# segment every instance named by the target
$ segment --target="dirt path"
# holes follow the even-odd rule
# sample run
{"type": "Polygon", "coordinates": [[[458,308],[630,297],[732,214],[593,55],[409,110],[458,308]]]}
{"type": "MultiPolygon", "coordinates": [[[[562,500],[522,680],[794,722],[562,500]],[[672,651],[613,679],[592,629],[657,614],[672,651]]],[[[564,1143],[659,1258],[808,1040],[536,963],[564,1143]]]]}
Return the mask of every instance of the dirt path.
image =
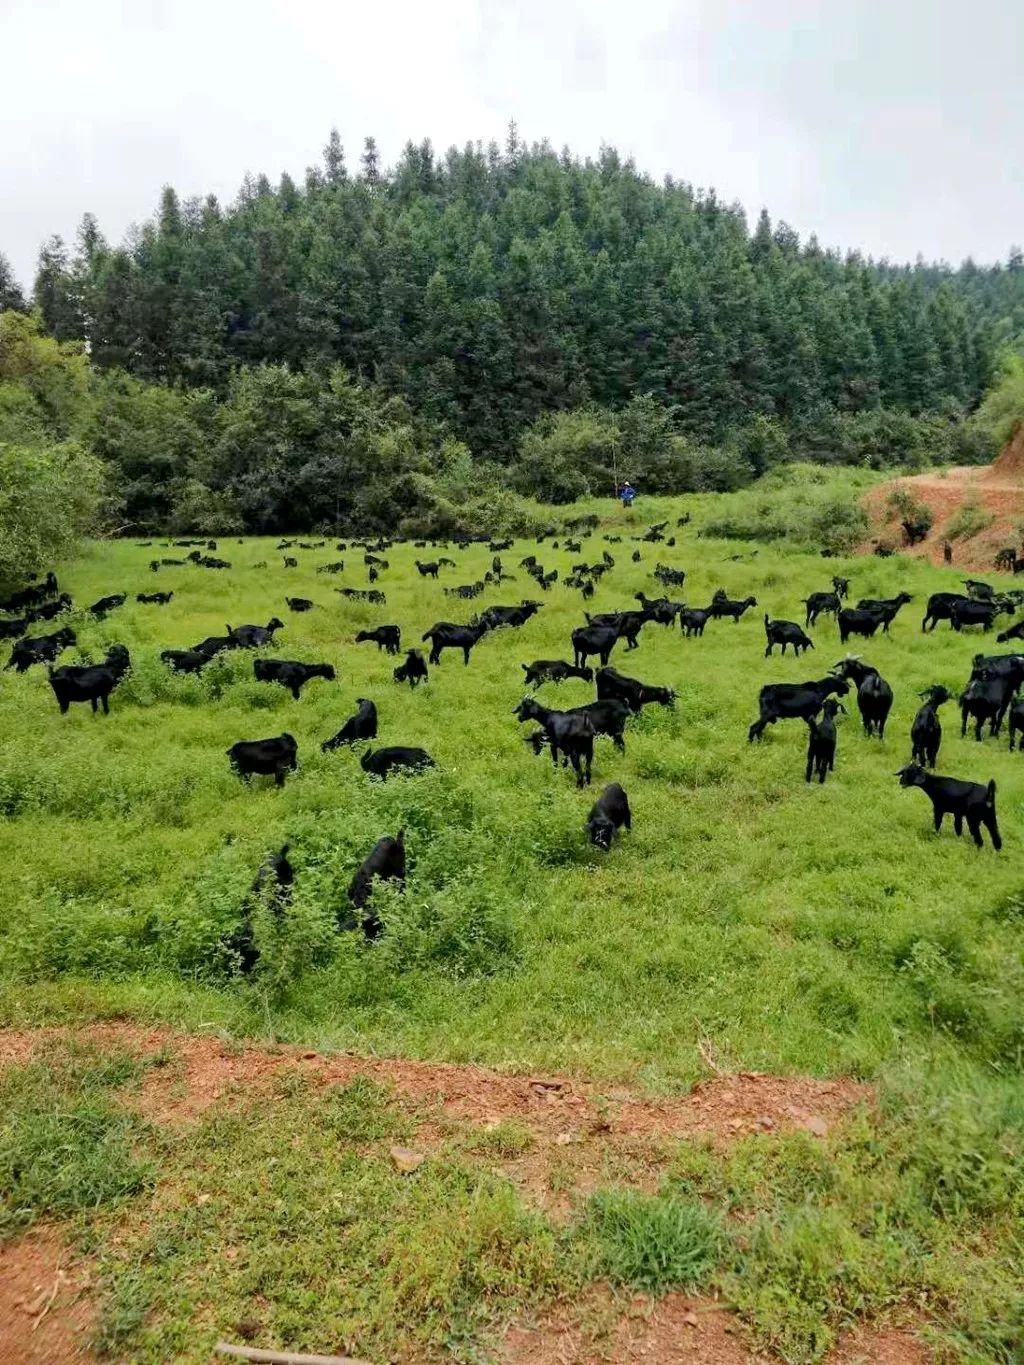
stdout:
{"type": "MultiPolygon", "coordinates": [[[[680,1098],[656,1099],[564,1076],[512,1075],[472,1066],[317,1053],[289,1047],[234,1046],[218,1038],[189,1036],[125,1023],[103,1023],[80,1029],[0,1030],[0,1065],[24,1062],[59,1041],[72,1039],[149,1058],[159,1054],[162,1064],[146,1069],[138,1090],[125,1092],[124,1100],[157,1125],[192,1124],[214,1108],[239,1106],[273,1090],[285,1074],[299,1072],[325,1088],[363,1077],[391,1086],[401,1102],[415,1107],[420,1123],[415,1142],[424,1151],[457,1133],[514,1121],[534,1139],[528,1151],[501,1164],[526,1198],[558,1218],[576,1197],[598,1184],[612,1162],[618,1182],[655,1188],[668,1157],[672,1138],[704,1136],[719,1144],[747,1134],[801,1128],[821,1138],[855,1106],[873,1101],[872,1087],[845,1079],[784,1078],[749,1072],[711,1078],[680,1098]],[[548,1176],[554,1161],[571,1177],[552,1198],[548,1176]]],[[[771,1359],[748,1349],[735,1318],[721,1306],[672,1293],[655,1302],[644,1295],[620,1297],[599,1286],[538,1319],[519,1323],[508,1331],[498,1357],[502,1365],[597,1365],[602,1362],[708,1365],[751,1365],[771,1359]]],[[[74,1258],[55,1229],[35,1229],[0,1252],[0,1365],[88,1364],[93,1359],[85,1345],[91,1320],[88,1265],[74,1258]]],[[[928,1358],[908,1333],[889,1331],[853,1339],[832,1357],[832,1365],[924,1365],[928,1358]]]]}

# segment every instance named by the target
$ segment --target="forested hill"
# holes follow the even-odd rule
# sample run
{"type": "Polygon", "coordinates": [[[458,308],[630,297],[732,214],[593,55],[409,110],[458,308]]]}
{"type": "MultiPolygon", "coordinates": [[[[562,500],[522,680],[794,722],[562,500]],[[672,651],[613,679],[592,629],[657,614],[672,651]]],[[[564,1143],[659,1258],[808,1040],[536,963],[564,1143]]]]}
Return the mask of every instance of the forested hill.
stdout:
{"type": "Polygon", "coordinates": [[[751,231],[740,208],[676,182],[655,183],[611,150],[583,163],[542,144],[527,150],[513,134],[504,150],[469,146],[439,159],[427,144],[408,147],[395,169],[384,172],[372,139],[351,171],[335,133],[305,181],[248,179],[231,207],[165,192],[157,215],[120,248],[107,245],[94,218],[85,216],[74,256],[55,238],[44,247],[34,294],[48,328],[58,339],[89,337],[94,365],[125,368],[140,378],[225,391],[234,368],[264,361],[317,370],[332,362],[409,400],[415,413],[465,441],[475,456],[510,460],[525,429],[542,414],[592,404],[615,411],[639,393],[673,407],[675,429],[698,442],[719,444],[759,415],[779,420],[794,450],[818,454],[824,418],[870,410],[955,415],[973,407],[989,381],[999,343],[1024,328],[1024,270],[1018,253],[1002,268],[895,267],[824,250],[764,214],[751,231]]]}

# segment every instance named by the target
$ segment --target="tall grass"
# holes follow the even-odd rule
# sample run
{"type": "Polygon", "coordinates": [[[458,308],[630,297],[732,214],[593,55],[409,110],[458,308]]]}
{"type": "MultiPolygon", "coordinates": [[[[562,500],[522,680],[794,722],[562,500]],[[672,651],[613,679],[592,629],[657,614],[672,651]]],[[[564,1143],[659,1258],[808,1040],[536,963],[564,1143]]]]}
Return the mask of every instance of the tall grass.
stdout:
{"type": "MultiPolygon", "coordinates": [[[[114,695],[110,717],[58,713],[43,671],[0,674],[0,845],[9,874],[0,920],[5,1017],[27,1018],[67,1008],[122,1009],[337,1045],[635,1076],[660,1084],[685,1082],[703,1069],[695,1040],[709,1037],[724,1065],[872,1074],[910,1039],[945,1034],[990,1066],[1016,1066],[1020,1044],[1020,923],[1000,910],[1020,888],[1014,861],[1024,787],[1018,760],[1001,743],[960,740],[950,707],[939,770],[978,780],[996,777],[1007,848],[1001,858],[932,832],[926,801],[896,785],[920,688],[940,680],[956,690],[985,639],[918,629],[925,597],[954,576],[917,560],[838,559],[699,535],[714,516],[729,515],[729,498],[643,500],[630,519],[616,509],[606,524],[623,542],[586,541],[581,554],[522,544],[503,556],[519,580],[485,596],[483,604],[538,594],[515,562],[529,550],[560,572],[608,547],[617,560],[589,609],[630,606],[636,590],[658,591],[650,572],[658,559],[687,568],[686,600],[706,604],[717,587],[759,599],[741,623],[713,622],[701,641],[649,624],[635,653],[615,652],[618,668],[679,692],[676,709],[650,708],[629,725],[625,757],[598,740],[594,784],[621,780],[635,809],[634,829],[606,856],[589,846],[582,830],[592,795],[528,750],[511,710],[522,696],[521,662],[569,655],[569,631],[583,619],[578,595],[557,584],[526,628],[485,636],[467,668],[450,655],[415,694],[391,681],[392,659],[351,641],[360,626],[396,621],[411,645],[435,619],[467,620],[473,608],[443,596],[442,584],[477,579],[492,557],[483,545],[454,553],[459,566],[437,585],[415,574],[413,546],[391,549],[387,608],[348,604],[314,568],[337,552],[299,553],[300,569],[286,572],[269,542],[221,543],[234,568],[221,574],[186,568],[148,572],[151,549],[99,544],[59,573],[80,604],[113,590],[175,589],[169,608],[130,604],[101,624],[77,613],[79,647],[64,657],[96,657],[114,639],[132,649],[133,673],[114,695]],[[763,659],[762,613],[802,620],[801,599],[837,572],[852,577],[854,596],[914,595],[890,631],[859,650],[893,683],[897,700],[884,746],[861,735],[854,708],[841,726],[836,777],[821,789],[803,784],[804,726],[781,723],[754,747],[745,738],[763,682],[819,676],[842,655],[832,623],[818,623],[815,651],[800,660],[763,659]],[[198,679],[170,676],[157,654],[276,612],[286,620],[276,654],[335,664],[337,683],[311,682],[300,701],[251,678],[252,654],[233,653],[198,679]],[[353,870],[378,837],[405,824],[410,866],[406,894],[380,894],[387,931],[376,947],[334,929],[353,870]],[[224,947],[261,858],[289,839],[297,872],[295,898],[282,923],[256,916],[264,958],[253,982],[233,980],[224,947]],[[376,699],[383,743],[422,744],[438,760],[435,772],[382,785],[366,780],[354,752],[319,753],[362,695],[376,699]],[[289,731],[299,739],[300,768],[282,791],[236,780],[224,755],[231,742],[289,731]],[[635,566],[629,534],[686,510],[694,515],[675,548],[644,546],[635,566]],[[320,609],[295,617],[284,608],[284,594],[312,597],[320,609]]],[[[593,691],[575,680],[539,693],[557,707],[583,703],[593,691]]],[[[366,583],[357,552],[341,582],[366,583]]]]}

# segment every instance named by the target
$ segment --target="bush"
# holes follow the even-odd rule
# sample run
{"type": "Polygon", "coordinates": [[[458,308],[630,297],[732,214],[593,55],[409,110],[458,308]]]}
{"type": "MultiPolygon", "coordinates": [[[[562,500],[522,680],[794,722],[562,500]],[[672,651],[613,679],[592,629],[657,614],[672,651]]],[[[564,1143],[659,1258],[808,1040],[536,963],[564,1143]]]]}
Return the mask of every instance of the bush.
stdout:
{"type": "Polygon", "coordinates": [[[80,538],[97,531],[105,503],[105,471],[100,461],[71,442],[50,447],[0,444],[0,586],[22,584],[71,550],[80,538]]]}
{"type": "Polygon", "coordinates": [[[969,499],[960,506],[951,518],[944,529],[945,536],[949,539],[968,539],[980,533],[993,523],[995,516],[974,499],[969,499]]]}

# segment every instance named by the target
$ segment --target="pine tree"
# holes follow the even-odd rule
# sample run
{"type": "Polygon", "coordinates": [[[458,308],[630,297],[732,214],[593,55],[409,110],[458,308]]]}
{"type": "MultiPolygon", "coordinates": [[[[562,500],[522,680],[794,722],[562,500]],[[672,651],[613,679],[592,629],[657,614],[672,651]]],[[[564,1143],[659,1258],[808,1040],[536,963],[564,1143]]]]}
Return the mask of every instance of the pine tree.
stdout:
{"type": "Polygon", "coordinates": [[[85,334],[84,323],[77,303],[67,250],[63,240],[59,235],[53,235],[40,250],[33,295],[34,303],[40,310],[47,331],[58,340],[81,339],[85,334]]]}
{"type": "Polygon", "coordinates": [[[8,310],[23,312],[27,311],[27,303],[15,277],[8,258],[0,251],[0,312],[8,310]]]}
{"type": "Polygon", "coordinates": [[[328,141],[323,150],[324,172],[324,177],[328,185],[335,186],[343,184],[347,181],[347,171],[345,163],[344,152],[339,133],[336,127],[331,127],[328,141]]]}
{"type": "Polygon", "coordinates": [[[379,161],[379,155],[376,142],[373,137],[365,137],[364,142],[364,149],[361,159],[362,173],[361,177],[364,184],[371,188],[375,188],[380,184],[381,176],[379,161]]]}

